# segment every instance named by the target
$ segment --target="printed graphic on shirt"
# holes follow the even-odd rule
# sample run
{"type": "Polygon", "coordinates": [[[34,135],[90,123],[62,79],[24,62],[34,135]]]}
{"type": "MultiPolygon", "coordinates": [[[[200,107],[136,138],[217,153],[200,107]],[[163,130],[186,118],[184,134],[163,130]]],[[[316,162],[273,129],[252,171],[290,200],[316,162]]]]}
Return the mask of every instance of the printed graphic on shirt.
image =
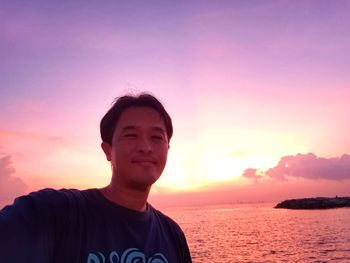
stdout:
{"type": "Polygon", "coordinates": [[[157,253],[155,254],[151,257],[150,258],[146,258],[145,254],[138,249],[136,248],[129,248],[121,254],[121,256],[115,251],[110,252],[108,256],[107,257],[102,253],[101,252],[89,253],[87,261],[87,263],[130,263],[134,262],[147,263],[168,263],[168,261],[165,256],[161,253],[157,253]]]}

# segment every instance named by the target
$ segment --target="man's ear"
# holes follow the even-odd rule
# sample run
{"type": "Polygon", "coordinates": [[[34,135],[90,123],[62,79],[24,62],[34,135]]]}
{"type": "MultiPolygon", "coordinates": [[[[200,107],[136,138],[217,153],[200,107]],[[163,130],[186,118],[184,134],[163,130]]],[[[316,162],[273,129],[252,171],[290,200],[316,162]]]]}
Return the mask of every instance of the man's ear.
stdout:
{"type": "Polygon", "coordinates": [[[104,154],[105,152],[106,158],[109,161],[111,161],[111,148],[110,144],[106,143],[107,142],[102,142],[101,145],[101,149],[102,147],[104,154]]]}

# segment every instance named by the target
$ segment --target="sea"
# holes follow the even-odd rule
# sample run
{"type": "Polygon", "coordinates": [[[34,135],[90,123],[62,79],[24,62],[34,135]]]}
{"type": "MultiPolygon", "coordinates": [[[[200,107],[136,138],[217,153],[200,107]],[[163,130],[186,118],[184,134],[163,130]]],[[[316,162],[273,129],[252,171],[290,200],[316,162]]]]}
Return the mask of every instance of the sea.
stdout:
{"type": "Polygon", "coordinates": [[[273,208],[274,204],[241,204],[214,206],[180,207],[161,209],[164,213],[176,220],[183,230],[190,248],[192,258],[194,263],[254,262],[318,262],[350,262],[350,208],[343,208],[323,210],[300,210],[278,209],[273,208]]]}

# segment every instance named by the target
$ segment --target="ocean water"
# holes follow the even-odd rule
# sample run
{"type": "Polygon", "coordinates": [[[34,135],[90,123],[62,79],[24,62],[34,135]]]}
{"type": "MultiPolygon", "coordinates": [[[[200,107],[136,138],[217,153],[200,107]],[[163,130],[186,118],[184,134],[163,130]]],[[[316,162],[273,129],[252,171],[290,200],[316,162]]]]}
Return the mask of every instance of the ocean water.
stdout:
{"type": "Polygon", "coordinates": [[[250,204],[248,205],[234,205],[199,207],[172,208],[162,209],[162,211],[177,221],[184,231],[189,245],[194,263],[209,262],[223,263],[228,262],[350,262],[350,208],[345,208],[326,210],[298,210],[276,209],[272,208],[274,204],[250,204]]]}

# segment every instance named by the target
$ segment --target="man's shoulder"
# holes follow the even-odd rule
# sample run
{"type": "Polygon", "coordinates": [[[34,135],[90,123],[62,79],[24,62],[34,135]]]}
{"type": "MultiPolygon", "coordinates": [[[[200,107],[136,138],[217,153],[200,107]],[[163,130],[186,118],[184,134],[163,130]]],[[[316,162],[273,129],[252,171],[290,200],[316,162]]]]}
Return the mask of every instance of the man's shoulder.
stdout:
{"type": "Polygon", "coordinates": [[[61,189],[45,188],[40,190],[31,192],[29,194],[17,197],[12,204],[4,207],[4,210],[20,209],[24,211],[29,210],[42,211],[46,211],[48,212],[53,209],[58,210],[62,210],[72,208],[81,204],[86,200],[86,196],[90,195],[90,193],[93,189],[82,190],[74,189],[61,189]]]}
{"type": "Polygon", "coordinates": [[[183,233],[181,228],[175,220],[170,217],[159,210],[155,208],[150,205],[149,206],[153,214],[166,225],[177,232],[183,233]]]}
{"type": "Polygon", "coordinates": [[[78,198],[81,196],[81,190],[73,189],[64,189],[66,188],[61,189],[45,188],[40,190],[32,192],[27,195],[21,196],[15,199],[15,205],[17,201],[23,201],[25,200],[29,202],[33,202],[38,203],[50,205],[48,204],[56,204],[78,198]]]}
{"type": "Polygon", "coordinates": [[[173,219],[166,215],[162,212],[152,207],[151,208],[154,212],[154,214],[158,217],[161,222],[162,228],[162,232],[166,234],[169,241],[170,242],[174,242],[178,255],[181,257],[181,262],[191,262],[190,255],[190,254],[187,243],[186,238],[183,231],[179,225],[173,219]]]}
{"type": "Polygon", "coordinates": [[[45,188],[36,191],[30,192],[28,195],[29,197],[37,199],[46,198],[62,198],[77,195],[81,192],[81,190],[75,189],[68,189],[64,188],[60,189],[49,188],[45,188]]]}

